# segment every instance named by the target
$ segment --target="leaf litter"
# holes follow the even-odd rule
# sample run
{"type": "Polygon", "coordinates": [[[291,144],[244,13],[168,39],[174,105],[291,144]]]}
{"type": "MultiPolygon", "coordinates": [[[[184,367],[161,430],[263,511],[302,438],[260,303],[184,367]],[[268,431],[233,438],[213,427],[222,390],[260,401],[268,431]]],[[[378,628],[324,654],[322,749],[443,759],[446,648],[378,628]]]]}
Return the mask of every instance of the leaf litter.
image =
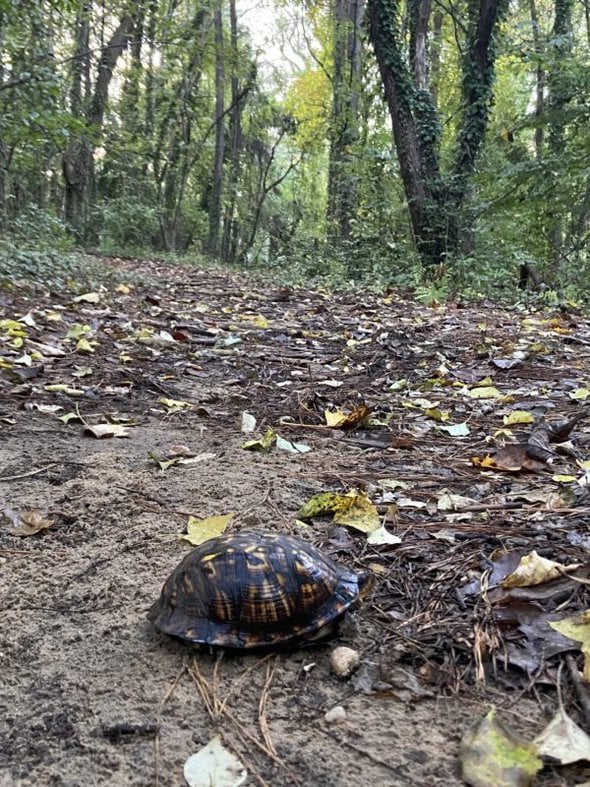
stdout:
{"type": "MultiPolygon", "coordinates": [[[[457,784],[458,738],[494,699],[532,741],[554,713],[557,670],[565,663],[560,725],[589,729],[586,612],[590,608],[588,546],[590,432],[584,420],[590,325],[580,314],[505,311],[486,306],[484,333],[481,308],[462,304],[432,307],[413,304],[404,294],[326,293],[252,284],[240,275],[118,259],[104,263],[135,275],[134,283],[67,292],[4,293],[0,333],[0,417],[3,443],[0,488],[11,511],[35,511],[41,496],[48,508],[32,521],[45,524],[22,540],[9,521],[0,526],[4,605],[15,639],[3,646],[21,665],[35,638],[41,653],[38,665],[60,688],[48,701],[25,670],[13,681],[14,730],[9,755],[13,777],[39,783],[49,772],[84,781],[93,729],[79,686],[86,680],[104,726],[144,727],[157,738],[156,755],[139,740],[130,784],[151,783],[155,767],[163,783],[177,780],[190,754],[214,738],[223,719],[223,739],[259,784],[324,783],[346,786],[351,778],[398,783],[457,784]],[[330,685],[327,643],[299,662],[297,654],[273,654],[273,667],[258,657],[220,663],[200,654],[199,708],[178,645],[160,641],[143,622],[144,612],[185,547],[173,537],[192,516],[196,531],[230,509],[235,518],[216,527],[282,530],[311,539],[339,560],[374,573],[376,589],[339,637],[362,652],[358,690],[330,685]],[[534,552],[541,561],[541,581],[504,582],[534,552]],[[322,728],[325,711],[343,704],[347,718],[335,734],[322,728]],[[122,697],[117,709],[131,718],[112,719],[113,703],[100,701],[101,678],[122,697]],[[397,669],[412,691],[386,689],[397,669]],[[31,710],[44,720],[43,732],[27,728],[31,710]],[[324,500],[299,521],[302,507],[321,494],[324,500]],[[99,669],[90,676],[85,665],[99,653],[99,669]],[[154,701],[146,704],[134,686],[146,687],[154,701]],[[420,698],[413,712],[420,735],[404,707],[420,698]],[[389,743],[392,728],[403,733],[394,750],[389,743]],[[73,642],[60,670],[64,640],[73,642]],[[40,734],[44,741],[44,755],[35,754],[40,734]],[[60,747],[65,735],[79,747],[60,747]],[[88,440],[128,435],[129,440],[88,440]],[[169,449],[189,443],[188,453],[169,449]]],[[[537,785],[584,778],[583,766],[553,757],[534,778],[537,785]]],[[[104,784],[125,761],[107,740],[93,755],[104,784]]]]}

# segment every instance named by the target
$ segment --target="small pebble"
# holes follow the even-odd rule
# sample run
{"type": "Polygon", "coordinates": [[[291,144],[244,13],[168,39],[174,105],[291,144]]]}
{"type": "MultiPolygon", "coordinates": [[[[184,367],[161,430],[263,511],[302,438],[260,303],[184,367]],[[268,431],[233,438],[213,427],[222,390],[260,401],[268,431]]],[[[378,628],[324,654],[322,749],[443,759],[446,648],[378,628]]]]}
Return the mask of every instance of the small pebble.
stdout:
{"type": "Polygon", "coordinates": [[[346,712],[343,706],[338,705],[334,707],[325,713],[324,719],[327,724],[340,724],[346,721],[346,712]]]}
{"type": "Polygon", "coordinates": [[[330,656],[330,663],[332,671],[340,678],[344,679],[349,677],[358,667],[360,663],[360,656],[357,650],[344,646],[339,646],[333,650],[330,656]]]}

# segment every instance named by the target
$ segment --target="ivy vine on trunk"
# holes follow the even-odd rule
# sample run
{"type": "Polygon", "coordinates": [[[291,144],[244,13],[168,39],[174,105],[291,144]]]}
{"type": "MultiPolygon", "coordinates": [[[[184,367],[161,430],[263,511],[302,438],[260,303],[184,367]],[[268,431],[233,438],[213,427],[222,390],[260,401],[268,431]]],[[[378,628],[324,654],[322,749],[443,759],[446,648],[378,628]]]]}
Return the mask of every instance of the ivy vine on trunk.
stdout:
{"type": "Polygon", "coordinates": [[[453,258],[460,248],[462,228],[462,212],[475,166],[477,156],[485,136],[492,99],[495,56],[494,39],[498,25],[507,9],[509,0],[467,0],[467,23],[458,18],[457,30],[463,30],[462,87],[461,120],[453,164],[449,171],[442,173],[440,162],[440,118],[429,82],[429,46],[431,34],[431,0],[407,0],[408,37],[402,29],[403,10],[401,0],[368,0],[370,36],[382,81],[392,123],[393,136],[410,216],[416,248],[425,266],[436,266],[453,258]]]}

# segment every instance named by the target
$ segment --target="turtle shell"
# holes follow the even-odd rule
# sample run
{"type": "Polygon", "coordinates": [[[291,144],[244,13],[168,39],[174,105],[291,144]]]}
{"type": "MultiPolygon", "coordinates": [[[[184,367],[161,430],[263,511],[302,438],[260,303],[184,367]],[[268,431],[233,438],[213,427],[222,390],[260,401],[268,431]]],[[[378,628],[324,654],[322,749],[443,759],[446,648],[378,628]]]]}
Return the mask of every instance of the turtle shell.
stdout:
{"type": "Polygon", "coordinates": [[[312,545],[300,539],[286,535],[251,533],[240,533],[211,539],[196,548],[181,561],[166,581],[159,598],[150,609],[148,617],[160,631],[193,643],[243,649],[278,645],[316,639],[330,633],[339,617],[363,595],[368,586],[368,574],[357,574],[335,563],[312,545]]]}

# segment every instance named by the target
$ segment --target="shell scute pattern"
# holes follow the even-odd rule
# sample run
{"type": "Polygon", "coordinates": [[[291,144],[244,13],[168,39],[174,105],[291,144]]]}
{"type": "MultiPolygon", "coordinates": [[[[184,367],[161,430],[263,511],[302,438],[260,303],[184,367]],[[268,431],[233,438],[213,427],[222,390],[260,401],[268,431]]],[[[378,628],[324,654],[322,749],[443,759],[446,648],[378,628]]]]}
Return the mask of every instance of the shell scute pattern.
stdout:
{"type": "Polygon", "coordinates": [[[340,616],[362,596],[368,579],[365,574],[357,574],[332,561],[312,545],[291,536],[274,534],[242,533],[213,539],[198,547],[183,559],[164,584],[160,597],[150,610],[148,617],[160,631],[194,643],[216,645],[232,648],[252,648],[316,638],[329,629],[340,616]]]}

